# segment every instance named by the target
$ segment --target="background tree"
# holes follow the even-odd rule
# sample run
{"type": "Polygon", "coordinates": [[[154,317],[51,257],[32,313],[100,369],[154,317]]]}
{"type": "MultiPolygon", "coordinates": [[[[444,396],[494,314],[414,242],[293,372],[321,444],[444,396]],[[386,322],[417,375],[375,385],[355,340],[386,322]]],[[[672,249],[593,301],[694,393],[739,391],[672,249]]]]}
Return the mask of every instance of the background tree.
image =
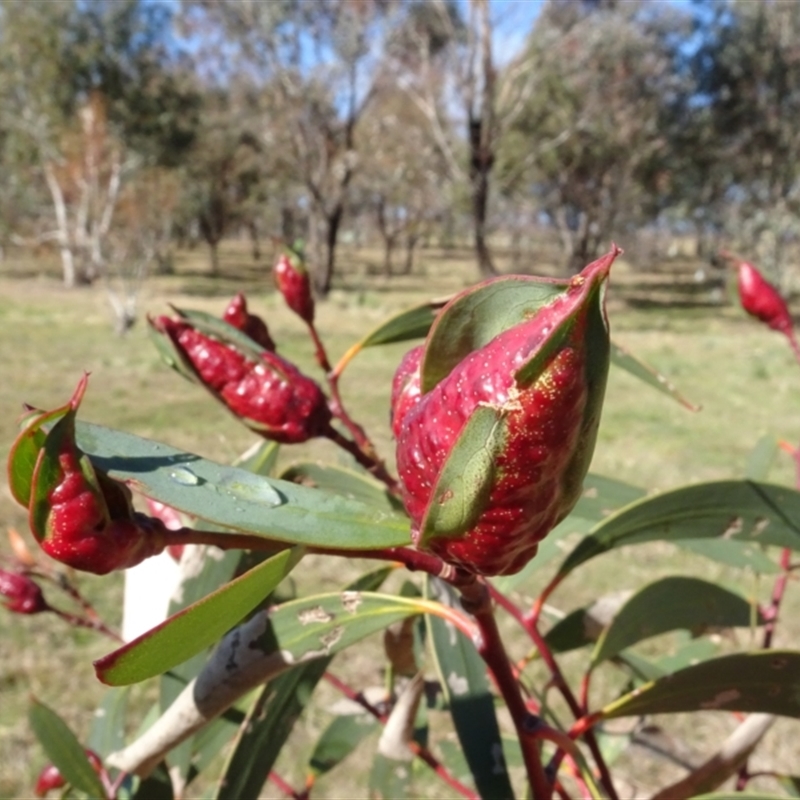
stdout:
{"type": "Polygon", "coordinates": [[[663,124],[665,106],[678,90],[680,78],[673,74],[672,36],[679,28],[681,18],[665,7],[647,4],[571,4],[551,2],[546,5],[533,31],[524,58],[528,68],[518,78],[531,84],[522,108],[503,144],[501,170],[509,190],[519,196],[535,194],[559,236],[567,270],[572,272],[592,259],[607,240],[647,222],[653,204],[645,202],[643,186],[654,177],[669,145],[663,124]]]}
{"type": "Polygon", "coordinates": [[[195,98],[172,72],[175,66],[167,41],[169,10],[163,6],[131,0],[110,4],[95,1],[52,4],[30,4],[13,0],[0,8],[1,86],[6,128],[26,138],[36,155],[37,167],[49,192],[66,286],[93,279],[102,270],[100,242],[109,229],[121,182],[143,163],[174,163],[191,140],[195,98]],[[106,163],[100,168],[101,149],[106,163]]]}
{"type": "Polygon", "coordinates": [[[694,100],[682,143],[687,207],[703,226],[753,253],[776,281],[781,280],[789,246],[800,235],[800,131],[795,123],[800,111],[800,8],[795,3],[720,1],[695,8],[694,20],[699,44],[690,62],[694,80],[694,100]]]}

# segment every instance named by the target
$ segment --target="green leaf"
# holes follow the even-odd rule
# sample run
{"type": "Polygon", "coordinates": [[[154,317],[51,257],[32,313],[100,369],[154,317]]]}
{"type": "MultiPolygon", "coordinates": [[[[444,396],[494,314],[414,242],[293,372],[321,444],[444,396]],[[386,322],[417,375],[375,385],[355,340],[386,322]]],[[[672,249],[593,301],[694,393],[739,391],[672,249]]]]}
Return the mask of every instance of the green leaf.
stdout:
{"type": "Polygon", "coordinates": [[[778,442],[774,436],[770,435],[764,435],[758,441],[756,445],[748,456],[745,471],[745,478],[752,480],[764,480],[766,479],[774,461],[778,451],[778,442]]]}
{"type": "Polygon", "coordinates": [[[569,555],[559,568],[559,575],[563,577],[580,565],[597,556],[623,546],[659,540],[672,541],[718,537],[800,549],[800,528],[794,520],[800,520],[800,493],[790,488],[764,483],[730,480],[705,483],[684,487],[635,502],[600,523],[569,555]]]}
{"type": "Polygon", "coordinates": [[[460,432],[440,472],[421,527],[422,544],[435,537],[445,536],[452,537],[459,536],[472,529],[485,509],[495,482],[495,467],[498,451],[503,447],[504,439],[503,421],[496,409],[486,406],[475,409],[460,432]]]}
{"type": "Polygon", "coordinates": [[[683,539],[676,542],[678,546],[685,550],[723,564],[741,569],[749,569],[756,573],[763,574],[775,574],[781,571],[780,566],[763,551],[758,543],[750,541],[741,541],[726,539],[683,539]]]}
{"type": "Polygon", "coordinates": [[[162,673],[185,661],[213,644],[258,605],[298,562],[303,553],[299,548],[280,552],[235,580],[225,585],[148,632],[94,663],[99,680],[111,685],[124,685],[138,682],[162,673]]]}
{"type": "Polygon", "coordinates": [[[623,650],[645,639],[678,629],[687,629],[698,635],[711,627],[747,627],[753,622],[764,622],[746,599],[713,583],[691,577],[671,576],[651,583],[632,596],[619,610],[608,627],[601,634],[591,658],[592,667],[615,656],[623,650]]]}
{"type": "Polygon", "coordinates": [[[602,719],[649,714],[685,712],[708,710],[763,712],[796,718],[800,717],[800,652],[784,650],[768,650],[724,656],[693,665],[647,684],[605,706],[597,715],[602,719]]]}
{"type": "Polygon", "coordinates": [[[421,390],[426,393],[444,378],[470,353],[483,347],[501,332],[527,321],[538,311],[566,291],[570,281],[514,275],[490,279],[461,294],[440,313],[430,331],[421,370],[421,390]]]}
{"type": "Polygon", "coordinates": [[[406,517],[370,507],[358,502],[284,481],[258,476],[245,470],[219,464],[156,442],[119,431],[85,423],[78,423],[78,443],[96,466],[140,493],[183,511],[224,527],[283,542],[357,550],[395,546],[410,543],[409,523],[406,517]]]}
{"type": "MultiPolygon", "coordinates": [[[[486,798],[513,798],[514,794],[509,777],[493,697],[489,689],[485,664],[478,654],[473,643],[442,619],[430,615],[426,620],[433,648],[435,663],[461,746],[481,797],[486,798]]],[[[426,591],[447,605],[459,606],[458,598],[450,587],[437,579],[426,578],[426,591]]]]}
{"type": "Polygon", "coordinates": [[[550,628],[544,637],[546,642],[553,653],[562,653],[577,649],[594,643],[595,637],[591,635],[592,631],[587,625],[586,617],[589,607],[583,607],[574,610],[550,628]]]}
{"type": "Polygon", "coordinates": [[[109,688],[104,694],[100,704],[94,713],[90,733],[87,742],[87,747],[103,757],[123,748],[125,742],[127,702],[129,693],[129,687],[109,688]]]}
{"type": "Polygon", "coordinates": [[[315,462],[303,462],[290,465],[279,477],[284,480],[330,492],[339,496],[362,503],[367,506],[393,512],[403,508],[392,498],[384,484],[364,473],[357,472],[343,467],[315,462]]]}
{"type": "Polygon", "coordinates": [[[233,462],[233,466],[259,475],[266,476],[272,475],[277,463],[280,452],[281,445],[277,442],[266,440],[260,440],[233,462]]]}
{"type": "Polygon", "coordinates": [[[700,411],[700,406],[695,405],[684,396],[670,380],[653,368],[636,357],[626,349],[612,341],[610,355],[611,363],[623,369],[648,385],[669,396],[691,411],[700,411]]]}
{"type": "Polygon", "coordinates": [[[380,724],[376,718],[367,712],[336,716],[323,732],[317,742],[309,762],[309,772],[317,777],[333,769],[355,750],[364,739],[379,728],[380,724]]]}
{"type": "Polygon", "coordinates": [[[324,658],[300,666],[273,679],[259,691],[234,741],[234,746],[219,782],[214,797],[220,799],[255,800],[259,796],[266,779],[311,694],[329,665],[331,658],[324,658]]]}
{"type": "MultiPolygon", "coordinates": [[[[270,681],[257,695],[238,733],[219,782],[216,796],[221,799],[233,797],[238,798],[258,797],[266,777],[284,745],[301,711],[309,701],[316,686],[333,659],[329,656],[300,666],[270,681]]],[[[382,567],[363,575],[347,587],[346,591],[354,592],[378,589],[392,570],[388,567],[382,567]]]]}
{"type": "Polygon", "coordinates": [[[84,749],[72,731],[58,714],[48,707],[34,698],[29,710],[29,721],[36,737],[41,744],[48,758],[56,766],[67,783],[79,791],[83,792],[93,798],[103,798],[107,796],[99,777],[89,762],[84,749]]]}
{"type": "Polygon", "coordinates": [[[800,797],[800,776],[784,775],[775,776],[778,781],[789,794],[792,797],[800,797]]]}
{"type": "Polygon", "coordinates": [[[370,798],[379,798],[383,800],[404,800],[417,796],[411,794],[412,790],[411,780],[412,774],[412,765],[410,761],[403,762],[388,758],[380,753],[375,753],[372,758],[372,764],[369,779],[370,798]]]}
{"type": "Polygon", "coordinates": [[[572,513],[578,517],[598,521],[602,520],[618,509],[642,498],[646,495],[646,491],[639,487],[611,478],[590,473],[585,477],[583,485],[583,492],[572,513]]]}
{"type": "Polygon", "coordinates": [[[430,301],[404,311],[386,320],[360,340],[355,347],[359,351],[369,347],[412,340],[425,337],[434,321],[438,311],[444,303],[436,301],[430,301]]]}
{"type": "Polygon", "coordinates": [[[140,780],[131,800],[173,800],[174,797],[171,778],[163,761],[150,773],[148,777],[140,780]]]}
{"type": "Polygon", "coordinates": [[[27,423],[12,445],[8,459],[8,465],[9,487],[14,498],[19,504],[25,507],[29,507],[31,497],[33,476],[39,453],[43,446],[46,436],[43,426],[54,424],[70,410],[71,404],[49,412],[42,412],[35,416],[27,419],[27,423]]]}

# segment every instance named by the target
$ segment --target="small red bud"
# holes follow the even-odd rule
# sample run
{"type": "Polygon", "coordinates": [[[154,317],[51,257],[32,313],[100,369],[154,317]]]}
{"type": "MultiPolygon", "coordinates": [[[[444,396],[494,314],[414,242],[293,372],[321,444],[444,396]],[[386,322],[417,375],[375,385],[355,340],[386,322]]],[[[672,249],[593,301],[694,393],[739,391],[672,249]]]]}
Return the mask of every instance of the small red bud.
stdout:
{"type": "Polygon", "coordinates": [[[297,252],[289,251],[281,255],[275,265],[273,271],[276,284],[289,308],[309,325],[313,324],[315,308],[314,301],[312,296],[309,276],[301,257],[297,252]]]}
{"type": "Polygon", "coordinates": [[[265,349],[272,352],[276,351],[276,346],[263,319],[256,315],[249,313],[245,296],[239,292],[231,301],[223,314],[223,320],[244,333],[259,345],[265,349]]]}
{"type": "Polygon", "coordinates": [[[67,783],[56,766],[52,764],[48,764],[41,771],[37,779],[34,790],[35,795],[40,798],[45,796],[51,790],[63,788],[67,783]]]}
{"type": "Polygon", "coordinates": [[[766,324],[773,329],[779,331],[785,335],[790,336],[793,328],[792,318],[786,303],[775,288],[765,279],[761,273],[753,264],[743,261],[738,266],[738,287],[741,304],[746,312],[766,324]]]}
{"type": "Polygon", "coordinates": [[[46,601],[40,588],[31,578],[23,574],[0,569],[0,600],[3,606],[13,613],[26,614],[34,614],[50,610],[50,607],[46,601]]]}
{"type": "Polygon", "coordinates": [[[169,337],[174,347],[204,386],[246,425],[265,438],[283,443],[302,443],[315,436],[325,435],[332,417],[326,397],[317,383],[302,373],[295,365],[273,352],[247,353],[236,346],[202,332],[185,319],[172,319],[164,316],[149,320],[155,331],[169,337]]]}
{"type": "MultiPolygon", "coordinates": [[[[62,788],[67,784],[59,769],[54,764],[49,764],[43,768],[38,777],[35,787],[34,792],[37,797],[43,797],[52,790],[62,788]]],[[[86,748],[85,752],[88,761],[96,773],[99,775],[103,773],[104,769],[101,758],[93,751],[86,748]]]]}

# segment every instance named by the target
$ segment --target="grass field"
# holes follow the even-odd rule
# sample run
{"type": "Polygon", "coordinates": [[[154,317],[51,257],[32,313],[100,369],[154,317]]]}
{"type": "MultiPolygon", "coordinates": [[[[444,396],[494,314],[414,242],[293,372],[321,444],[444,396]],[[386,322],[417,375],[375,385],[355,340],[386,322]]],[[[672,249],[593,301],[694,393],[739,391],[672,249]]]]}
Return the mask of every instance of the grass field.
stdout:
{"type": "MultiPolygon", "coordinates": [[[[613,339],[667,374],[702,411],[693,413],[618,370],[612,372],[593,470],[657,491],[701,480],[742,476],[747,455],[764,433],[800,442],[800,372],[782,338],[745,318],[736,305],[631,303],[625,300],[647,291],[639,275],[622,262],[613,276],[609,305],[613,339]]],[[[0,384],[0,453],[5,461],[22,401],[49,408],[65,403],[83,371],[92,372],[82,418],[152,438],[222,461],[230,461],[252,442],[250,434],[195,386],[190,386],[160,363],[141,321],[124,339],[114,335],[104,287],[63,291],[53,264],[11,259],[0,268],[0,358],[6,377],[0,384]]],[[[103,688],[95,680],[90,661],[109,650],[108,643],[88,633],[68,630],[47,615],[22,619],[0,612],[0,797],[27,797],[43,760],[25,719],[30,694],[55,707],[78,731],[84,731],[103,688]]],[[[318,323],[334,358],[387,315],[429,297],[450,294],[475,280],[464,254],[424,250],[415,275],[390,280],[378,274],[379,253],[342,251],[343,274],[330,298],[318,308],[318,323]]],[[[223,251],[222,275],[209,278],[201,253],[180,253],[175,275],[150,278],[139,301],[143,313],[168,313],[167,303],[220,314],[233,292],[246,290],[252,309],[265,317],[281,351],[314,375],[312,352],[301,322],[286,311],[273,290],[267,264],[254,265],[235,243],[223,251]]],[[[669,546],[639,547],[613,562],[598,558],[580,583],[568,582],[553,601],[568,610],[604,592],[632,588],[675,570],[739,583],[741,590],[767,598],[772,583],[681,554],[669,546]]],[[[341,384],[345,401],[391,461],[388,406],[390,380],[405,345],[366,351],[353,362],[341,384]]],[[[676,771],[643,761],[635,752],[623,762],[626,785],[633,792],[645,792],[676,771]]],[[[88,577],[80,584],[112,623],[118,623],[121,581],[88,577]]],[[[789,723],[781,723],[769,734],[765,764],[790,767],[793,757],[789,723]]],[[[800,604],[795,593],[788,601],[776,646],[800,645],[800,604]]],[[[320,785],[319,797],[351,797],[358,786],[357,770],[344,769],[320,785]]],[[[693,745],[700,754],[735,724],[730,719],[705,715],[693,745]]],[[[5,487],[0,496],[2,524],[27,532],[25,516],[5,487]]],[[[340,460],[328,446],[285,448],[284,461],[311,456],[340,460]]],[[[791,484],[795,480],[791,462],[777,460],[769,480],[791,484]]],[[[302,748],[319,722],[313,716],[300,727],[298,746],[302,748]]],[[[342,575],[307,573],[308,581],[340,584],[342,575]]],[[[301,767],[286,761],[286,776],[302,784],[301,767]]],[[[0,556],[10,553],[4,537],[0,537],[0,556]]],[[[143,707],[150,690],[141,689],[143,707]]],[[[448,797],[439,786],[433,796],[448,797]]],[[[364,679],[380,682],[377,673],[364,679]]]]}

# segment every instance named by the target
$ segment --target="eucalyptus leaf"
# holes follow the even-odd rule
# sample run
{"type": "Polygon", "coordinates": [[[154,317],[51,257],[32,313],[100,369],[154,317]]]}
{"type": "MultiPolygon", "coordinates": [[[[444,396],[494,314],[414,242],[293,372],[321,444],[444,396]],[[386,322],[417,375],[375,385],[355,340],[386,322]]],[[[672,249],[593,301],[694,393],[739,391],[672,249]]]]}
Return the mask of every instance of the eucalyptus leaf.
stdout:
{"type": "Polygon", "coordinates": [[[107,797],[101,781],[88,759],[83,747],[69,727],[60,716],[47,706],[34,698],[29,709],[28,718],[33,731],[51,762],[57,767],[65,781],[77,790],[83,792],[92,798],[103,798],[107,797]]]}
{"type": "MultiPolygon", "coordinates": [[[[514,798],[514,793],[510,781],[492,693],[489,688],[485,665],[472,643],[450,624],[430,615],[426,620],[434,654],[435,664],[461,746],[481,798],[514,798]]],[[[451,607],[459,607],[460,603],[453,589],[438,579],[426,578],[426,593],[451,607]]]]}
{"type": "Polygon", "coordinates": [[[94,713],[91,727],[87,743],[87,747],[103,757],[122,748],[125,742],[127,704],[129,693],[129,687],[115,687],[107,690],[94,713]]]}
{"type": "Polygon", "coordinates": [[[760,438],[753,449],[748,456],[745,471],[745,477],[751,480],[765,480],[773,464],[778,451],[778,441],[774,436],[767,434],[760,438]]]}
{"type": "Polygon", "coordinates": [[[392,497],[384,484],[366,474],[339,466],[314,462],[299,462],[291,465],[280,474],[281,480],[288,481],[330,492],[339,496],[362,503],[367,506],[394,513],[402,508],[392,497]]]}
{"type": "Polygon", "coordinates": [[[800,549],[800,509],[800,493],[787,487],[751,481],[728,480],[691,485],[640,500],[622,509],[595,526],[590,535],[581,541],[560,566],[559,575],[563,577],[582,564],[597,556],[623,546],[659,540],[678,542],[683,539],[722,538],[800,549]]]}
{"type": "Polygon", "coordinates": [[[283,542],[356,550],[395,546],[410,543],[409,522],[404,516],[369,507],[364,504],[288,482],[255,475],[245,470],[218,464],[160,443],[122,432],[86,423],[78,423],[78,444],[91,458],[93,464],[140,493],[180,510],[227,528],[283,542]]]}
{"type": "Polygon", "coordinates": [[[364,739],[380,728],[380,722],[368,712],[339,716],[335,717],[324,730],[317,741],[309,761],[309,772],[315,776],[319,776],[333,769],[352,753],[364,739]]]}
{"type": "Polygon", "coordinates": [[[95,669],[100,680],[111,685],[123,685],[138,682],[162,673],[183,662],[215,643],[227,631],[239,622],[260,603],[298,562],[302,556],[302,550],[297,548],[280,552],[243,575],[218,589],[131,642],[95,662],[95,669]]]}
{"type": "Polygon", "coordinates": [[[610,353],[611,363],[621,368],[653,388],[669,396],[691,411],[700,411],[700,406],[694,404],[685,397],[670,380],[660,373],[654,368],[642,361],[625,348],[612,341],[610,353]]]}
{"type": "MultiPolygon", "coordinates": [[[[221,800],[232,797],[243,800],[249,797],[258,797],[266,777],[289,736],[296,721],[332,660],[331,656],[306,663],[270,681],[256,694],[244,722],[240,727],[218,785],[216,796],[221,800]]],[[[392,570],[387,567],[382,567],[361,576],[344,590],[354,592],[378,589],[392,570]]]]}
{"type": "Polygon", "coordinates": [[[372,759],[372,764],[369,777],[369,789],[371,798],[382,798],[394,800],[406,800],[417,796],[412,793],[411,779],[412,775],[411,762],[400,762],[389,758],[380,753],[375,753],[372,759]]]}
{"type": "Polygon", "coordinates": [[[685,668],[644,685],[605,706],[597,715],[600,719],[651,714],[718,710],[723,711],[761,712],[796,718],[800,717],[800,652],[785,650],[763,650],[750,653],[738,653],[708,660],[685,668]]]}
{"type": "Polygon", "coordinates": [[[722,564],[742,569],[749,569],[756,573],[768,575],[780,572],[780,567],[763,549],[757,542],[749,541],[742,541],[716,538],[718,539],[681,539],[675,543],[680,548],[722,564]]]}
{"type": "Polygon", "coordinates": [[[762,623],[763,619],[754,610],[752,604],[743,597],[716,584],[692,577],[671,576],[656,581],[639,590],[620,608],[607,628],[601,633],[590,661],[593,667],[605,660],[612,658],[625,649],[643,640],[677,629],[687,629],[698,635],[713,627],[747,627],[753,622],[762,623]]]}

